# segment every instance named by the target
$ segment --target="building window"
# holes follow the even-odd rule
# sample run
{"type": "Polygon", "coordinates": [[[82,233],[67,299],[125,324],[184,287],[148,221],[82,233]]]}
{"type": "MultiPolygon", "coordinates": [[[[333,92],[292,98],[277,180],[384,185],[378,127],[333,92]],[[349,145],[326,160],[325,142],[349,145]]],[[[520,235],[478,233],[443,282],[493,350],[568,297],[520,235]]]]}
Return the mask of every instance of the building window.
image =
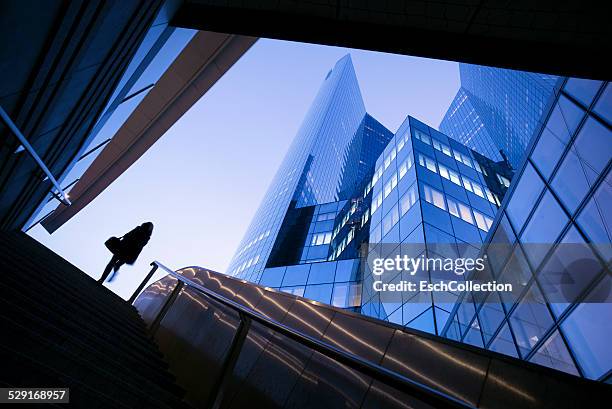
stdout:
{"type": "Polygon", "coordinates": [[[473,212],[477,227],[486,232],[490,229],[490,227],[492,224],[492,219],[474,210],[473,212]]]}
{"type": "Polygon", "coordinates": [[[313,234],[311,242],[311,246],[316,246],[321,245],[328,244],[331,242],[332,232],[324,232],[326,233],[321,233],[313,234]]]}
{"type": "Polygon", "coordinates": [[[456,202],[448,197],[447,196],[447,200],[448,210],[450,214],[458,218],[460,218],[459,210],[456,202]]]}
{"type": "Polygon", "coordinates": [[[472,187],[474,191],[475,194],[480,197],[483,198],[485,197],[482,189],[480,185],[472,182],[472,187]]]}
{"type": "Polygon", "coordinates": [[[424,167],[433,172],[436,173],[436,162],[432,159],[425,155],[421,154],[419,154],[419,164],[424,167]]]}
{"type": "Polygon", "coordinates": [[[473,224],[474,224],[474,221],[469,207],[465,205],[460,202],[457,202],[458,207],[461,218],[462,219],[468,223],[473,224]]]}
{"type": "Polygon", "coordinates": [[[355,283],[336,283],[334,287],[332,299],[332,305],[340,308],[357,307],[361,305],[361,284],[355,283]]]}
{"type": "Polygon", "coordinates": [[[427,185],[424,185],[425,200],[430,203],[439,208],[446,210],[444,199],[444,195],[440,192],[433,188],[427,185]]]}
{"type": "Polygon", "coordinates": [[[396,150],[394,147],[386,158],[385,156],[384,163],[384,169],[386,170],[389,166],[390,164],[396,156],[396,150]]]}
{"type": "Polygon", "coordinates": [[[399,179],[400,179],[406,174],[408,170],[412,168],[413,164],[412,157],[408,155],[408,158],[400,165],[399,170],[399,179]]]}
{"type": "Polygon", "coordinates": [[[382,167],[379,167],[374,174],[372,180],[372,186],[374,186],[378,181],[382,175],[383,171],[382,167]]]}
{"type": "Polygon", "coordinates": [[[507,188],[510,186],[510,180],[501,175],[497,174],[498,181],[504,186],[507,188]]]}
{"type": "Polygon", "coordinates": [[[440,151],[446,155],[450,157],[452,157],[452,153],[450,147],[439,141],[433,138],[432,139],[433,146],[436,150],[440,151]]]}
{"type": "Polygon", "coordinates": [[[392,178],[385,184],[384,189],[384,197],[385,199],[396,186],[397,184],[397,174],[393,174],[392,178]]]}
{"type": "Polygon", "coordinates": [[[469,167],[473,167],[471,159],[465,155],[457,151],[455,151],[453,152],[455,160],[462,163],[469,167]]]}
{"type": "Polygon", "coordinates": [[[379,192],[376,196],[372,201],[371,212],[371,214],[375,214],[374,213],[382,203],[382,192],[379,192]]]}
{"type": "Polygon", "coordinates": [[[402,216],[415,204],[417,199],[416,192],[416,184],[414,184],[402,197],[400,200],[400,212],[402,216]]]}
{"type": "Polygon", "coordinates": [[[489,189],[485,188],[485,193],[488,201],[495,205],[499,206],[499,204],[496,200],[495,196],[493,194],[489,189]]]}
{"type": "Polygon", "coordinates": [[[319,214],[317,218],[317,221],[324,221],[334,219],[336,214],[337,213],[333,212],[331,213],[327,213],[319,214]]]}
{"type": "Polygon", "coordinates": [[[439,170],[440,175],[445,178],[458,185],[461,186],[461,182],[459,176],[459,174],[452,170],[445,167],[444,165],[438,164],[439,170]]]}
{"type": "Polygon", "coordinates": [[[382,224],[382,229],[383,229],[382,233],[383,237],[392,229],[399,220],[399,217],[397,205],[395,205],[384,218],[382,224]]]}
{"type": "Polygon", "coordinates": [[[424,133],[420,131],[415,129],[414,132],[414,136],[418,139],[422,141],[424,143],[428,145],[432,144],[431,143],[430,137],[424,133]]]}

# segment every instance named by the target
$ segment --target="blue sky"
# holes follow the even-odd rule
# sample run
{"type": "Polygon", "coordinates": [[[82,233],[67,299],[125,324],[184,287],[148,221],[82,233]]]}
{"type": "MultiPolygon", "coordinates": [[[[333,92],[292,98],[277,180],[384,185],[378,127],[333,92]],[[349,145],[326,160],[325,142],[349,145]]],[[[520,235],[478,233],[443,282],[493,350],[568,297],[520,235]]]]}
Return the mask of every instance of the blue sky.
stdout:
{"type": "Polygon", "coordinates": [[[321,83],[336,61],[347,53],[351,54],[367,111],[393,132],[409,114],[436,128],[459,87],[458,63],[366,51],[274,40],[260,39],[207,94],[199,101],[140,159],[93,202],[51,236],[39,226],[29,231],[32,236],[92,276],[98,278],[111,255],[102,243],[111,235],[120,236],[146,220],[156,224],[152,239],[134,266],[125,266],[115,281],[106,285],[122,296],[127,297],[147,272],[151,261],[158,260],[174,270],[193,264],[224,272],[321,83]]]}

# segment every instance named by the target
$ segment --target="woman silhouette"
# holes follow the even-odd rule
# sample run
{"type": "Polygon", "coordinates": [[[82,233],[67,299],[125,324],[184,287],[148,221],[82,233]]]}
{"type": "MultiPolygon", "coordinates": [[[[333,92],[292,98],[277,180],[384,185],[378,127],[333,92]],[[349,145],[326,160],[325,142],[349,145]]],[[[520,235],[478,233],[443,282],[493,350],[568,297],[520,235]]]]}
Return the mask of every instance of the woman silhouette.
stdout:
{"type": "Polygon", "coordinates": [[[136,260],[144,247],[148,242],[152,234],[153,228],[153,223],[147,222],[135,228],[123,236],[122,238],[112,237],[105,242],[106,247],[114,254],[104,271],[98,282],[102,284],[113,270],[113,275],[108,282],[113,280],[116,273],[123,264],[133,264],[136,260]]]}

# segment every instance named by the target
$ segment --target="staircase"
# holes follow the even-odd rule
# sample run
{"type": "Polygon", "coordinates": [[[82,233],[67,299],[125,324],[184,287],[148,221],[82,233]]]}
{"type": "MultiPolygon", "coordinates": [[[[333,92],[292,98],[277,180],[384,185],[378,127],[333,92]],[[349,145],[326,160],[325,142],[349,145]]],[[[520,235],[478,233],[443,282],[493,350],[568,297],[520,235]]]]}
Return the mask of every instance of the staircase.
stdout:
{"type": "Polygon", "coordinates": [[[70,387],[70,408],[189,408],[181,399],[185,391],[178,387],[155,343],[148,337],[146,327],[136,310],[130,305],[71,264],[23,233],[1,231],[0,236],[0,351],[0,387],[70,387]]]}

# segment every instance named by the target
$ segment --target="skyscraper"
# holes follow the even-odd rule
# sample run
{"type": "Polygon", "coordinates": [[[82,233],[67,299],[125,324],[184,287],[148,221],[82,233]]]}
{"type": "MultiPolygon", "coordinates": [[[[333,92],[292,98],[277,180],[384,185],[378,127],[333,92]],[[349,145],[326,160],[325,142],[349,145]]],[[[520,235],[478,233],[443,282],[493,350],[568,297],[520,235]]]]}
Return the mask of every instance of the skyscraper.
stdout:
{"type": "MultiPolygon", "coordinates": [[[[398,295],[374,290],[374,281],[381,279],[371,271],[371,257],[393,258],[397,255],[415,258],[422,256],[432,258],[437,256],[454,258],[477,254],[486,237],[507,187],[499,178],[509,180],[513,174],[504,162],[497,163],[479,154],[412,117],[408,117],[400,127],[393,138],[377,161],[374,176],[368,187],[371,191],[369,248],[368,253],[369,261],[362,266],[363,278],[362,313],[435,334],[440,334],[456,301],[456,294],[435,295],[430,292],[408,292],[398,295]]],[[[433,270],[424,268],[415,275],[430,283],[437,282],[441,278],[433,270]]],[[[410,279],[405,271],[388,273],[393,275],[385,281],[396,284],[410,279]]]]}
{"type": "Polygon", "coordinates": [[[612,331],[609,318],[612,314],[612,283],[609,266],[612,259],[612,181],[611,177],[612,139],[612,91],[610,83],[578,79],[560,79],[537,132],[526,150],[527,159],[517,173],[491,229],[486,248],[490,265],[481,278],[513,282],[518,289],[512,294],[494,292],[485,297],[466,292],[455,306],[444,330],[447,337],[584,377],[610,382],[612,375],[612,354],[608,346],[612,331]]]}
{"type": "Polygon", "coordinates": [[[302,174],[289,188],[285,177],[274,181],[251,227],[274,223],[275,230],[258,228],[248,233],[230,268],[230,273],[267,286],[344,308],[353,308],[366,314],[439,334],[455,301],[444,304],[432,299],[422,305],[382,300],[372,292],[365,260],[370,251],[366,246],[393,245],[408,242],[427,243],[428,251],[440,251],[439,242],[461,246],[461,252],[477,253],[513,174],[505,163],[493,161],[409,116],[395,135],[364,111],[350,59],[346,57],[338,62],[326,79],[278,175],[302,174]],[[319,132],[318,129],[337,129],[338,124],[354,118],[355,111],[338,105],[360,106],[361,122],[349,122],[351,131],[347,133],[319,132]],[[309,122],[315,110],[336,112],[335,116],[326,115],[323,122],[309,122]],[[272,247],[262,256],[254,255],[251,248],[260,246],[261,241],[272,247]],[[316,165],[328,172],[315,177],[310,170],[316,165]],[[297,163],[296,170],[285,170],[286,163],[297,163]],[[328,195],[314,196],[326,188],[328,195]],[[359,96],[357,103],[354,99],[341,96],[359,96]],[[418,311],[401,311],[424,307],[418,311]],[[282,201],[274,198],[284,194],[282,201]]]}
{"type": "Polygon", "coordinates": [[[551,95],[557,76],[525,72],[466,64],[460,64],[461,87],[439,126],[440,131],[457,140],[491,159],[502,160],[499,151],[503,150],[512,166],[518,167],[533,133],[551,95]]]}
{"type": "MultiPolygon", "coordinates": [[[[282,172],[274,181],[233,263],[233,274],[268,287],[505,354],[591,379],[611,380],[612,357],[604,343],[611,335],[609,323],[612,288],[610,272],[612,229],[610,175],[612,148],[610,142],[610,87],[607,83],[575,79],[559,80],[537,126],[535,135],[525,150],[528,157],[515,175],[506,160],[493,160],[408,115],[394,135],[365,112],[350,60],[345,56],[328,75],[283,165],[282,172]],[[377,290],[375,283],[382,277],[372,269],[372,258],[391,260],[397,255],[418,258],[456,260],[484,256],[485,268],[477,273],[442,272],[427,265],[415,269],[415,278],[433,285],[452,280],[462,283],[494,281],[514,285],[512,293],[416,290],[399,292],[377,290]],[[264,257],[254,256],[250,249],[266,241],[264,257]],[[350,132],[340,132],[336,122],[352,124],[350,132]],[[321,118],[321,112],[335,112],[317,123],[309,118],[321,118]],[[257,226],[276,226],[268,231],[257,226]],[[362,108],[356,115],[353,105],[362,108]],[[311,173],[313,168],[328,170],[311,173]],[[293,179],[282,176],[301,175],[293,179]]],[[[384,283],[395,284],[409,281],[408,271],[388,270],[384,283]]]]}
{"type": "Polygon", "coordinates": [[[283,260],[287,259],[287,249],[273,251],[274,246],[287,246],[284,236],[297,237],[288,229],[299,217],[299,213],[306,213],[310,210],[299,211],[304,207],[336,201],[342,193],[345,197],[362,174],[371,166],[366,162],[375,160],[392,134],[366,114],[365,108],[350,56],[347,55],[338,61],[325,78],[288,151],[245,235],[228,269],[230,274],[257,282],[268,263],[271,252],[278,258],[281,252],[283,260]]]}

